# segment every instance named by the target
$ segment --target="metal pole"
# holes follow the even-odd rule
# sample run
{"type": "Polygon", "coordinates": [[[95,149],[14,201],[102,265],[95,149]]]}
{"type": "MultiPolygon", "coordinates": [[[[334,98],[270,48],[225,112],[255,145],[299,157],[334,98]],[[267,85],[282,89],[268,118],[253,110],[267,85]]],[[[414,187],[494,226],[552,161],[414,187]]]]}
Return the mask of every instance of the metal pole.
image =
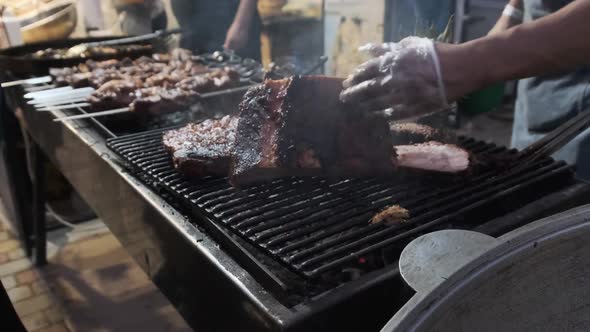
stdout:
{"type": "Polygon", "coordinates": [[[47,264],[46,249],[46,230],[45,207],[45,170],[44,165],[45,159],[40,147],[35,144],[33,151],[34,175],[33,184],[33,242],[34,246],[33,251],[33,260],[36,266],[42,266],[47,264]]]}

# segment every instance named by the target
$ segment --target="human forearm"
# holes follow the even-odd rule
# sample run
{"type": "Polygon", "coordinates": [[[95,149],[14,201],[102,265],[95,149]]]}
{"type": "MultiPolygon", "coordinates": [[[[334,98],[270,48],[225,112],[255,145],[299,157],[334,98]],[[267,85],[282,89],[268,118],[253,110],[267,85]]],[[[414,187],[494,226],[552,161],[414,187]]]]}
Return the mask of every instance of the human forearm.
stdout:
{"type": "Polygon", "coordinates": [[[241,0],[233,22],[234,25],[238,25],[242,27],[249,27],[255,15],[254,15],[257,9],[257,0],[241,0]]]}
{"type": "MultiPolygon", "coordinates": [[[[504,15],[502,14],[494,26],[489,32],[488,35],[496,34],[506,30],[523,22],[522,21],[512,17],[504,15]]],[[[523,0],[510,0],[508,4],[519,10],[523,10],[523,0]]]]}
{"type": "Polygon", "coordinates": [[[241,0],[233,21],[227,33],[223,48],[236,51],[244,48],[248,42],[250,35],[250,30],[253,19],[254,20],[257,8],[257,0],[241,0]]]}
{"type": "Polygon", "coordinates": [[[590,0],[577,0],[559,11],[546,17],[491,35],[460,45],[438,44],[437,48],[440,57],[443,79],[447,86],[449,100],[453,100],[467,93],[497,82],[563,71],[590,62],[590,44],[587,37],[590,33],[590,0]]]}

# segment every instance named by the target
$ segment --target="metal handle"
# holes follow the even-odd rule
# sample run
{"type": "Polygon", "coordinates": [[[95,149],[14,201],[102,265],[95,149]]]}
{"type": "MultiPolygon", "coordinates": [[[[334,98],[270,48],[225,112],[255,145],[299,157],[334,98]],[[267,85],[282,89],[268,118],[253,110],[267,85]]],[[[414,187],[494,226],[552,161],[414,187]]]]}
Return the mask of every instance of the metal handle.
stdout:
{"type": "Polygon", "coordinates": [[[182,29],[176,28],[177,29],[165,30],[159,30],[153,33],[137,36],[123,38],[105,41],[94,42],[90,43],[80,44],[87,47],[91,47],[108,46],[124,44],[133,43],[142,41],[149,40],[173,34],[182,33],[182,29]]]}
{"type": "Polygon", "coordinates": [[[417,292],[427,292],[433,289],[465,265],[485,252],[498,243],[497,239],[481,233],[463,230],[443,230],[424,235],[416,239],[406,246],[401,254],[399,262],[400,273],[405,281],[417,292]]]}

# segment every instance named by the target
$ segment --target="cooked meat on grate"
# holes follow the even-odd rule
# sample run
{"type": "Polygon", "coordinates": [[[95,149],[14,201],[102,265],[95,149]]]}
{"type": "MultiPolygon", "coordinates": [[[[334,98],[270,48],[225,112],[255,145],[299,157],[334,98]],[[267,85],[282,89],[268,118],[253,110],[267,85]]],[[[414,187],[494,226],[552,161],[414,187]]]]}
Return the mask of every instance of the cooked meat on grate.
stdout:
{"type": "Polygon", "coordinates": [[[92,111],[99,111],[118,108],[125,107],[134,100],[133,92],[135,91],[136,87],[133,82],[122,80],[112,80],[104,84],[89,97],[88,101],[91,105],[92,111]]]}
{"type": "Polygon", "coordinates": [[[128,105],[131,111],[136,112],[163,113],[172,112],[180,110],[188,110],[200,97],[199,93],[195,91],[186,90],[178,88],[171,88],[159,87],[155,87],[149,87],[135,90],[131,95],[132,101],[123,107],[128,105]]]}
{"type": "Polygon", "coordinates": [[[394,154],[393,163],[399,167],[440,172],[455,173],[467,170],[470,165],[470,154],[465,150],[455,145],[436,142],[426,142],[426,143],[407,145],[400,145],[394,146],[394,154]]]}
{"type": "Polygon", "coordinates": [[[110,80],[100,86],[88,99],[91,104],[91,108],[96,111],[129,106],[131,111],[168,112],[186,109],[199,100],[200,93],[204,93],[229,88],[238,84],[239,76],[235,71],[229,68],[216,69],[204,74],[190,76],[185,73],[181,76],[177,70],[170,75],[158,74],[143,80],[136,76],[115,80],[110,80]]]}
{"type": "Polygon", "coordinates": [[[193,123],[179,129],[169,131],[164,134],[163,139],[164,146],[172,156],[175,167],[182,173],[188,176],[192,176],[197,177],[209,175],[227,175],[229,168],[231,150],[235,137],[235,130],[238,121],[237,117],[230,116],[226,116],[218,120],[209,119],[199,123],[193,123]]]}
{"type": "Polygon", "coordinates": [[[425,124],[413,123],[408,123],[390,122],[390,127],[393,145],[422,143],[432,141],[447,143],[455,143],[457,140],[456,136],[451,132],[434,128],[425,124]]]}
{"type": "Polygon", "coordinates": [[[410,216],[409,211],[402,207],[398,205],[393,205],[384,209],[378,213],[371,219],[369,223],[374,224],[385,223],[386,225],[390,225],[394,223],[405,222],[410,216]]]}
{"type": "Polygon", "coordinates": [[[248,92],[240,106],[240,118],[238,123],[231,175],[233,184],[242,184],[282,176],[311,175],[371,175],[391,173],[395,169],[390,160],[392,156],[391,141],[388,124],[381,119],[347,109],[340,102],[338,96],[342,88],[342,79],[319,76],[308,76],[277,80],[270,80],[248,92]]]}
{"type": "Polygon", "coordinates": [[[172,81],[175,83],[181,80],[192,76],[206,73],[210,71],[208,67],[197,61],[192,61],[192,52],[185,50],[176,50],[169,54],[155,54],[151,57],[143,56],[134,60],[127,58],[120,60],[113,60],[99,61],[87,60],[86,62],[70,68],[50,68],[50,74],[54,79],[57,85],[69,85],[75,87],[91,86],[97,88],[103,84],[110,80],[118,80],[129,79],[143,81],[150,79],[155,82],[146,84],[149,86],[162,85],[157,81],[172,81]]]}
{"type": "MultiPolygon", "coordinates": [[[[379,118],[366,116],[343,108],[338,99],[341,83],[340,79],[321,77],[295,77],[290,79],[265,81],[264,85],[249,89],[240,106],[240,116],[231,118],[231,125],[217,125],[215,121],[202,124],[193,124],[178,130],[166,133],[165,143],[180,171],[187,175],[226,174],[229,170],[232,183],[240,185],[282,176],[317,175],[348,175],[352,176],[393,174],[398,167],[443,172],[459,172],[468,169],[470,161],[468,152],[454,145],[435,142],[413,144],[391,145],[390,129],[396,134],[412,129],[428,130],[427,126],[419,125],[391,126],[379,118]],[[205,141],[202,136],[210,137],[211,127],[224,132],[234,144],[231,153],[228,149],[226,157],[232,159],[231,170],[226,169],[229,163],[215,163],[214,167],[202,167],[202,163],[210,164],[210,151],[201,147],[205,141]],[[172,141],[171,137],[179,137],[178,142],[186,141],[192,147],[189,158],[183,145],[166,143],[172,141]],[[195,137],[196,143],[190,140],[191,135],[195,137]],[[181,149],[186,152],[177,153],[181,149]]],[[[434,137],[432,133],[425,133],[421,138],[434,137]]],[[[403,133],[407,143],[414,139],[403,133]]],[[[217,143],[224,138],[218,136],[217,143]]]]}

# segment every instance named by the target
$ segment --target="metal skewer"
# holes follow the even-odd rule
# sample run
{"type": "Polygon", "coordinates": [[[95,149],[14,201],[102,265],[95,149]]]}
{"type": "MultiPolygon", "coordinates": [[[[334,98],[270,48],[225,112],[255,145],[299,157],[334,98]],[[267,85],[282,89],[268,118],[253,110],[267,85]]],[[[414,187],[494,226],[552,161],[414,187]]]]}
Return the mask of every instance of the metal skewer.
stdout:
{"type": "Polygon", "coordinates": [[[247,85],[245,86],[217,91],[206,93],[200,94],[200,99],[205,99],[219,96],[233,93],[238,92],[245,91],[257,85],[247,85]]]}
{"type": "Polygon", "coordinates": [[[89,88],[83,88],[64,91],[41,95],[41,96],[34,99],[28,101],[27,103],[33,105],[37,104],[50,103],[55,101],[59,101],[80,98],[90,96],[94,92],[93,88],[87,87],[89,88]]]}
{"type": "Polygon", "coordinates": [[[34,78],[17,80],[13,81],[5,82],[1,83],[1,87],[5,88],[6,87],[10,87],[19,85],[32,84],[30,85],[48,83],[52,81],[52,77],[48,75],[49,76],[38,77],[34,78]]]}
{"type": "Polygon", "coordinates": [[[27,92],[36,92],[45,90],[50,89],[56,88],[57,87],[53,84],[47,84],[49,85],[31,86],[26,87],[23,89],[27,92]]]}
{"type": "Polygon", "coordinates": [[[73,88],[69,86],[65,86],[67,87],[54,88],[50,88],[39,91],[30,92],[24,95],[24,98],[28,99],[32,99],[41,97],[46,95],[50,95],[54,93],[60,92],[69,91],[73,90],[73,88]]]}
{"type": "MultiPolygon", "coordinates": [[[[128,108],[120,108],[122,109],[111,110],[78,115],[67,116],[55,119],[54,121],[63,121],[73,119],[80,119],[87,118],[98,117],[117,114],[132,111],[128,108]]],[[[207,93],[205,93],[200,95],[200,99],[210,98],[236,92],[245,91],[256,85],[248,85],[246,86],[207,93]]],[[[51,111],[55,109],[50,105],[42,105],[44,106],[38,109],[40,111],[51,111]]],[[[85,101],[85,99],[81,100],[75,100],[76,102],[81,101],[85,101]]],[[[72,100],[67,101],[72,103],[72,100]]],[[[40,104],[35,106],[40,107],[40,104]]],[[[66,104],[63,101],[62,104],[66,104]]],[[[71,108],[76,108],[72,106],[71,108]]],[[[67,105],[64,105],[65,108],[67,105]]],[[[67,107],[66,109],[71,107],[67,107]]]]}
{"type": "Polygon", "coordinates": [[[51,105],[40,108],[36,110],[42,112],[49,111],[71,109],[90,106],[90,104],[85,102],[81,102],[83,103],[75,103],[59,105],[51,105]]]}
{"type": "Polygon", "coordinates": [[[68,116],[57,118],[52,121],[56,122],[62,122],[67,120],[71,120],[89,118],[103,116],[116,114],[128,112],[130,111],[128,107],[124,108],[100,112],[84,114],[68,116]]]}
{"type": "Polygon", "coordinates": [[[84,103],[88,102],[86,97],[83,98],[79,98],[64,100],[60,100],[52,102],[44,103],[40,104],[36,104],[35,107],[37,111],[41,111],[46,108],[66,105],[70,105],[74,103],[84,103]]]}

